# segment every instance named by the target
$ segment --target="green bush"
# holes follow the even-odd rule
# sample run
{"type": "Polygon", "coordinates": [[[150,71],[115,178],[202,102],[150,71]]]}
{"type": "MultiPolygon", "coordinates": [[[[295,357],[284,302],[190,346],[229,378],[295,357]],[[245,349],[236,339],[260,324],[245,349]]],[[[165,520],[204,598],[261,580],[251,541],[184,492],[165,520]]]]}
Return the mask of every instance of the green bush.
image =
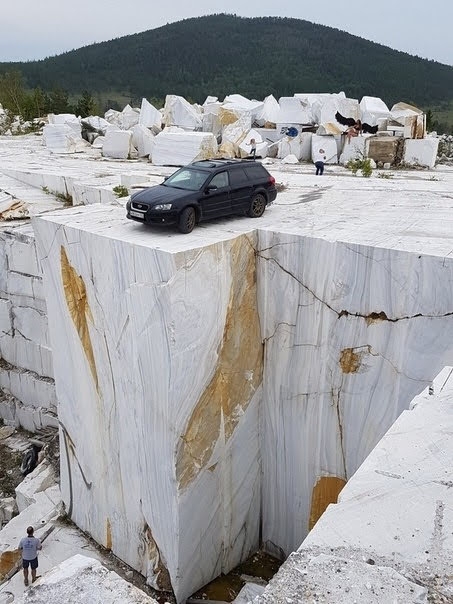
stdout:
{"type": "Polygon", "coordinates": [[[370,159],[359,158],[349,160],[345,166],[347,169],[351,170],[352,174],[356,176],[359,169],[361,172],[363,177],[370,177],[373,171],[370,159]]]}
{"type": "Polygon", "coordinates": [[[114,187],[113,186],[113,191],[118,198],[125,197],[127,197],[129,194],[127,187],[126,187],[122,185],[118,185],[114,187]]]}

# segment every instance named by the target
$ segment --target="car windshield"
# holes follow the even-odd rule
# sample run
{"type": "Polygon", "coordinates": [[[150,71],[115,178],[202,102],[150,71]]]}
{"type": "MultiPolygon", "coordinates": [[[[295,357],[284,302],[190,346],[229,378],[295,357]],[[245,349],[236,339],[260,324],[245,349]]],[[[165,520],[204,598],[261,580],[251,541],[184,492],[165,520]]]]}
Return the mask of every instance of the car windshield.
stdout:
{"type": "Polygon", "coordinates": [[[187,168],[181,168],[167,179],[163,184],[166,186],[180,189],[193,191],[200,190],[208,178],[209,174],[205,171],[187,168]]]}

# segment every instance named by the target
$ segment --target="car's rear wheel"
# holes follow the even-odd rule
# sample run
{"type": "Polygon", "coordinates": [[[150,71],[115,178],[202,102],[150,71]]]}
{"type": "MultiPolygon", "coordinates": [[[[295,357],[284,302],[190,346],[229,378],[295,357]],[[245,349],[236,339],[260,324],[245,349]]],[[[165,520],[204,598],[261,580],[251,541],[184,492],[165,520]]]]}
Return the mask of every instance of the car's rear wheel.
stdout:
{"type": "Polygon", "coordinates": [[[196,216],[195,211],[193,207],[189,206],[189,207],[184,208],[180,214],[178,222],[178,228],[180,232],[185,234],[190,232],[194,229],[196,222],[196,216]]]}
{"type": "Polygon", "coordinates": [[[263,194],[257,193],[253,197],[249,208],[247,212],[247,215],[254,218],[261,217],[265,211],[266,205],[266,200],[263,194]]]}

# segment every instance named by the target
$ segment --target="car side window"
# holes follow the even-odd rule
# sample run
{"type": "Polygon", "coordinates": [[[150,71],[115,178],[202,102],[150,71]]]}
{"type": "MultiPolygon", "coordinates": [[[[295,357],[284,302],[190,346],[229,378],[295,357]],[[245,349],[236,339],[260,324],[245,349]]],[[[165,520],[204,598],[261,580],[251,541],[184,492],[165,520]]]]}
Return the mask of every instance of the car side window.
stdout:
{"type": "Polygon", "coordinates": [[[243,184],[248,182],[248,178],[246,174],[242,168],[237,168],[230,170],[229,174],[230,178],[230,182],[232,186],[239,185],[243,184]]]}
{"type": "Polygon", "coordinates": [[[256,165],[252,166],[246,166],[245,171],[250,179],[254,180],[258,179],[259,180],[265,179],[267,175],[267,171],[261,166],[259,165],[256,165]]]}
{"type": "Polygon", "coordinates": [[[216,186],[218,189],[226,187],[229,185],[228,174],[225,170],[224,172],[221,172],[213,177],[208,186],[216,186]]]}

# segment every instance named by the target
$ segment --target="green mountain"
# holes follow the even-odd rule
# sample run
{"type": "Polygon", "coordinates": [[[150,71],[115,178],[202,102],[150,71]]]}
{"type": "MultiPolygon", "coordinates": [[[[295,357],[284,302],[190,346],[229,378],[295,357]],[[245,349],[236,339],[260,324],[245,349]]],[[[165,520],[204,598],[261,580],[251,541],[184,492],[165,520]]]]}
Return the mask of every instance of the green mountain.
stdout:
{"type": "Polygon", "coordinates": [[[240,93],[248,97],[261,99],[271,93],[277,96],[291,96],[296,92],[337,92],[343,89],[347,96],[360,99],[363,95],[378,96],[390,105],[398,101],[412,102],[420,106],[438,105],[453,100],[453,67],[409,55],[329,27],[291,18],[243,18],[232,15],[220,14],[185,20],[148,31],[85,47],[43,60],[20,63],[0,63],[0,74],[14,70],[22,72],[28,89],[40,88],[46,91],[58,88],[65,90],[72,96],[87,90],[94,95],[120,95],[138,100],[143,96],[152,99],[163,99],[166,94],[180,94],[193,101],[202,102],[208,94],[223,98],[226,94],[240,93]]]}

